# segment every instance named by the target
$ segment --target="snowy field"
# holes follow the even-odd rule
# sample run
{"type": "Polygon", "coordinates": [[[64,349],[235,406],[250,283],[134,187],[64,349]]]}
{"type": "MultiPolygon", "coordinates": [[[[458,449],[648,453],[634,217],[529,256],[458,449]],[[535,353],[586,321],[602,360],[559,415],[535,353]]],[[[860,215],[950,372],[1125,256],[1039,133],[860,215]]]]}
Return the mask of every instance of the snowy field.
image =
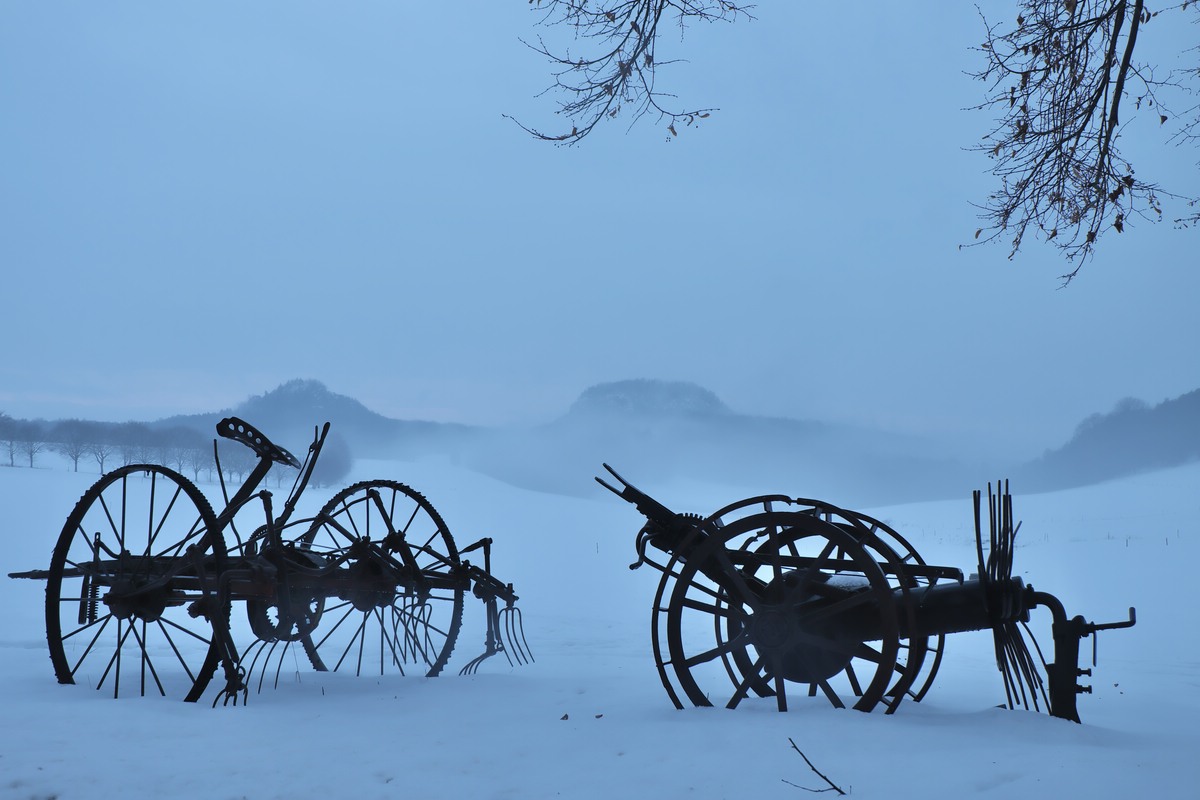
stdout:
{"type": "MultiPolygon", "coordinates": [[[[1013,486],[1016,517],[1022,521],[1014,569],[1030,584],[1060,596],[1069,612],[1100,622],[1120,620],[1136,605],[1138,626],[1100,635],[1094,694],[1080,697],[1081,725],[1029,712],[998,709],[1005,696],[987,632],[951,636],[938,678],[923,703],[904,703],[893,716],[836,710],[823,701],[793,700],[793,711],[779,715],[769,701],[745,702],[739,709],[674,709],[659,682],[650,651],[650,607],[659,573],[628,570],[640,518],[634,509],[598,488],[586,499],[526,492],[444,463],[359,462],[352,477],[400,479],[427,495],[462,546],[482,536],[494,537],[493,570],[517,587],[536,664],[512,669],[499,655],[469,678],[457,672],[483,646],[483,606],[468,597],[462,634],[448,669],[438,678],[357,679],[296,666],[278,687],[251,694],[248,706],[215,708],[160,698],[116,699],[83,686],[58,686],[46,650],[42,582],[0,578],[0,797],[26,800],[93,798],[194,798],[206,800],[336,798],[799,798],[825,786],[788,743],[791,738],[824,774],[856,798],[1066,798],[1195,797],[1200,780],[1200,629],[1196,620],[1200,562],[1200,465],[1049,495],[1024,495],[1013,486]]],[[[0,573],[46,567],[65,516],[97,475],[67,472],[58,464],[44,469],[0,468],[0,502],[4,509],[0,573]]],[[[930,562],[974,570],[970,497],[961,500],[861,510],[892,524],[930,562]]],[[[709,512],[746,494],[715,487],[656,482],[653,475],[626,476],[677,511],[709,512]]],[[[334,491],[312,489],[302,510],[312,514],[334,491]]],[[[803,486],[762,486],[761,491],[805,495],[803,486]]],[[[203,486],[217,507],[217,487],[203,486]]]]}

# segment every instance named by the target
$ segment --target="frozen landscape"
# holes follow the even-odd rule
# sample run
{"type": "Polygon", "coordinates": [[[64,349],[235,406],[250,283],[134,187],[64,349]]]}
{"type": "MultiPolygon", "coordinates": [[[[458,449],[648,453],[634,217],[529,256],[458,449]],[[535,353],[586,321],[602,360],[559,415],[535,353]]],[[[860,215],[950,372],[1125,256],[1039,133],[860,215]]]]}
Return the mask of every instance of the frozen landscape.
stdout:
{"type": "MultiPolygon", "coordinates": [[[[9,441],[0,481],[0,800],[174,800],[796,798],[837,785],[856,798],[1200,798],[1200,580],[1200,414],[1196,151],[1197,29],[1200,5],[983,0],[967,4],[694,2],[326,3],[285,0],[177,2],[0,2],[0,343],[0,442],[9,441]],[[353,472],[303,496],[296,517],[313,517],[341,487],[372,478],[405,482],[431,500],[460,547],[491,536],[493,574],[515,586],[535,663],[515,667],[500,655],[459,676],[485,648],[485,605],[467,595],[462,630],[440,676],[361,677],[314,670],[299,646],[279,650],[274,677],[237,707],[213,705],[221,674],[198,702],[93,689],[108,656],[89,657],[88,636],[141,602],[213,637],[196,603],[218,604],[194,585],[110,593],[101,622],[87,592],[98,585],[75,556],[75,595],[51,592],[75,632],[57,653],[47,642],[47,574],[64,522],[106,465],[69,448],[86,443],[145,445],[182,429],[207,442],[224,409],[262,426],[298,455],[292,432],[331,419],[353,472]],[[835,709],[824,697],[749,697],[736,708],[674,708],[656,670],[652,617],[659,572],[629,569],[642,516],[593,482],[604,461],[673,510],[703,515],[755,494],[814,497],[888,522],[931,564],[976,571],[971,490],[1011,477],[1016,520],[1015,574],[1091,622],[1120,622],[1136,606],[1137,626],[1100,633],[1092,693],[1078,697],[1082,724],[1007,708],[989,631],[952,634],[929,694],[889,715],[835,709]],[[1078,30],[1126,30],[1076,69],[1015,70],[993,85],[996,35],[1032,36],[1043,13],[1062,18],[1076,41],[1076,7],[1111,9],[1078,30]],[[1100,126],[1021,161],[1045,132],[1020,94],[1062,81],[1100,126]],[[651,49],[613,50],[617,81],[590,86],[608,114],[593,135],[565,83],[597,44],[649,40],[651,49]],[[1042,215],[1019,222],[993,204],[1008,191],[1037,190],[1042,215]],[[1080,167],[1078,143],[1102,143],[1110,167],[1080,167]],[[1059,183],[1024,174],[1019,165],[1060,164],[1059,183]],[[78,662],[79,685],[59,685],[56,671],[78,662]],[[309,399],[249,397],[276,385],[309,399]],[[630,75],[672,110],[660,117],[630,75]],[[614,12],[653,10],[654,26],[614,12]],[[1078,237],[1098,248],[1071,260],[1078,237]]],[[[863,623],[862,582],[789,580],[779,561],[760,598],[774,651],[821,635],[774,612],[796,599],[818,616],[845,600],[863,623]]],[[[250,616],[239,600],[229,623],[242,655],[270,615],[250,616]]],[[[819,667],[874,640],[825,636],[819,667]]],[[[1050,659],[1049,613],[1038,608],[1031,624],[1050,659]]],[[[310,550],[307,579],[331,577],[310,550]]],[[[219,510],[221,489],[210,480],[198,487],[219,510]]],[[[165,683],[194,685],[179,669],[165,683]]]]}
{"type": "MultiPolygon", "coordinates": [[[[359,461],[348,481],[391,477],[424,492],[462,546],[482,536],[494,537],[493,571],[516,586],[536,664],[514,668],[497,655],[468,678],[458,670],[483,649],[484,606],[468,596],[463,629],[448,667],[440,677],[356,678],[314,671],[300,658],[275,687],[252,693],[246,706],[211,708],[211,693],[196,705],[159,697],[114,699],[103,691],[56,684],[45,641],[42,581],[0,580],[0,707],[0,796],[22,800],[85,798],[424,798],[801,797],[827,787],[792,748],[793,741],[829,779],[855,797],[1177,798],[1191,796],[1200,777],[1195,720],[1200,712],[1200,648],[1190,595],[1200,557],[1200,464],[1052,494],[1026,495],[1013,486],[1018,535],[1014,572],[1091,621],[1112,622],[1136,605],[1139,622],[1133,629],[1100,633],[1093,694],[1079,697],[1082,726],[1033,712],[1002,710],[1004,695],[988,632],[951,635],[934,687],[921,703],[904,702],[893,716],[834,709],[824,700],[788,696],[793,710],[778,714],[771,699],[746,700],[737,709],[672,707],[659,681],[650,649],[650,607],[659,575],[649,568],[632,571],[634,536],[642,521],[636,510],[596,486],[589,496],[571,497],[520,490],[443,461],[359,461]]],[[[65,517],[96,476],[48,460],[46,469],[0,468],[0,500],[6,512],[0,573],[45,568],[65,517]]],[[[975,558],[970,497],[863,510],[901,532],[928,562],[973,570],[975,558]]],[[[678,511],[708,512],[746,496],[745,490],[678,482],[656,485],[654,474],[625,476],[678,511]]],[[[309,489],[298,512],[313,514],[335,490],[309,489]]],[[[1048,614],[1036,611],[1035,630],[1049,659],[1048,614]]],[[[805,496],[801,486],[763,486],[762,491],[805,496]]],[[[217,486],[201,485],[219,509],[217,486]]]]}

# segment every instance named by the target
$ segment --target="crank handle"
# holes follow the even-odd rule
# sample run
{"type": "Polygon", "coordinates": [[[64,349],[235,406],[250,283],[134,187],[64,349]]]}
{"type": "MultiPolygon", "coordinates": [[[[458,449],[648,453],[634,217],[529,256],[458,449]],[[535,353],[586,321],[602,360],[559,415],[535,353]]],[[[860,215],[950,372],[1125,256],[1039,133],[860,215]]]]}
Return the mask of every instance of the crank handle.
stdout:
{"type": "Polygon", "coordinates": [[[1096,624],[1098,623],[1088,623],[1085,635],[1099,631],[1133,627],[1136,623],[1136,609],[1130,606],[1128,620],[1119,622],[1096,624]]]}

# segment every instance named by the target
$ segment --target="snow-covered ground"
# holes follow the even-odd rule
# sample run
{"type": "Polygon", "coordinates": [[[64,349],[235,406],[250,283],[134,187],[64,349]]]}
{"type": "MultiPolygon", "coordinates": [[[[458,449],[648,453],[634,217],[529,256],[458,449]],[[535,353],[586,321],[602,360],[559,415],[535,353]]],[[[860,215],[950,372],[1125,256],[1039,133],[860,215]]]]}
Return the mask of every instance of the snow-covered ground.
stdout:
{"type": "MultiPolygon", "coordinates": [[[[277,688],[252,694],[248,706],[214,708],[160,698],[116,699],[85,687],[57,685],[46,650],[42,582],[0,578],[0,797],[32,800],[86,798],[425,798],[802,797],[825,786],[788,743],[791,738],[824,774],[856,797],[1195,798],[1200,781],[1200,635],[1196,615],[1200,565],[1200,465],[1036,497],[1013,487],[1016,516],[1022,521],[1015,568],[1029,583],[1060,596],[1070,613],[1104,622],[1122,619],[1131,604],[1139,610],[1136,628],[1101,634],[1093,694],[1080,697],[1081,724],[995,707],[1004,697],[988,633],[952,635],[939,676],[924,703],[904,703],[893,716],[836,710],[824,702],[795,700],[791,713],[777,714],[770,702],[745,702],[739,709],[674,709],[661,687],[651,656],[650,605],[659,575],[648,568],[630,572],[637,512],[599,488],[585,499],[526,492],[441,462],[359,462],[352,477],[401,479],[424,493],[442,514],[460,545],[491,535],[494,572],[517,585],[536,664],[515,668],[494,657],[473,677],[458,677],[458,669],[482,648],[483,606],[469,597],[464,628],[448,670],[438,678],[356,679],[299,667],[277,688]]],[[[67,512],[98,475],[67,472],[57,466],[44,469],[0,468],[0,573],[45,567],[67,512]]],[[[929,562],[973,569],[971,499],[962,500],[862,510],[893,524],[929,562]]],[[[718,487],[655,482],[653,475],[626,476],[677,511],[710,512],[745,495],[718,487]]],[[[309,490],[306,511],[314,512],[333,492],[309,490]]],[[[803,486],[764,486],[761,490],[805,496],[803,486]]]]}

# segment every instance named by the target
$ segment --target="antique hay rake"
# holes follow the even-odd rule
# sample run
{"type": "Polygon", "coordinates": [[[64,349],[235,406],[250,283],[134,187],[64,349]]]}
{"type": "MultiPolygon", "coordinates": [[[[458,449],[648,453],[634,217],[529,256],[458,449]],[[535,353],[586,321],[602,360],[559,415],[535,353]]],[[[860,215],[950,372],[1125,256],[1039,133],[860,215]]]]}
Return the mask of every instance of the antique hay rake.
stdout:
{"type": "Polygon", "coordinates": [[[220,665],[225,680],[212,703],[245,701],[252,682],[260,689],[270,674],[276,684],[288,653],[296,663],[298,647],[315,670],[366,675],[440,674],[450,657],[460,631],[465,594],[470,591],[486,605],[485,651],[467,663],[461,673],[473,673],[486,658],[502,652],[512,665],[532,661],[513,587],[491,575],[490,538],[459,549],[437,510],[420,493],[394,480],[371,480],[353,484],[336,494],[313,518],[291,519],[308,483],[329,430],[328,422],[316,433],[303,463],[241,419],[230,417],[218,423],[217,434],[249,447],[259,458],[246,481],[230,499],[221,480],[226,506],[218,514],[192,481],[158,464],[128,465],[105,474],[81,497],[59,536],[48,569],[11,573],[9,577],[46,580],[46,628],[51,660],[60,684],[86,683],[117,696],[157,694],[198,701],[220,665]],[[270,492],[257,489],[276,463],[300,471],[277,517],[270,492]],[[243,602],[254,640],[240,653],[230,623],[233,603],[243,602]],[[260,502],[266,521],[243,540],[233,521],[238,511],[260,502]],[[482,568],[461,557],[476,549],[484,552],[482,568]]]}
{"type": "Polygon", "coordinates": [[[777,495],[754,497],[724,507],[708,517],[675,513],[626,481],[606,464],[621,489],[597,477],[600,484],[635,506],[647,520],[635,539],[638,558],[631,569],[647,563],[662,573],[652,608],[652,653],[664,687],[675,706],[723,704],[732,709],[751,696],[774,697],[779,711],[787,710],[789,692],[825,697],[833,706],[869,711],[880,706],[891,714],[906,697],[918,702],[926,695],[939,668],[948,633],[991,629],[1009,708],[1020,705],[1078,722],[1076,695],[1092,691],[1076,682],[1092,670],[1078,668],[1080,640],[1099,631],[1134,626],[1137,612],[1130,607],[1128,621],[1098,624],[1067,616],[1060,600],[1012,576],[1014,528],[1010,494],[989,492],[989,555],[984,555],[980,492],[974,492],[978,573],[966,579],[958,568],[928,565],[903,537],[883,522],[826,503],[777,495]],[[1037,606],[1051,611],[1054,662],[1035,661],[1021,631],[1037,606]],[[648,545],[667,554],[665,564],[647,555],[648,545]]]}

